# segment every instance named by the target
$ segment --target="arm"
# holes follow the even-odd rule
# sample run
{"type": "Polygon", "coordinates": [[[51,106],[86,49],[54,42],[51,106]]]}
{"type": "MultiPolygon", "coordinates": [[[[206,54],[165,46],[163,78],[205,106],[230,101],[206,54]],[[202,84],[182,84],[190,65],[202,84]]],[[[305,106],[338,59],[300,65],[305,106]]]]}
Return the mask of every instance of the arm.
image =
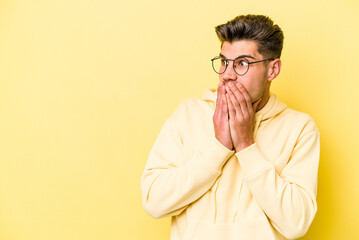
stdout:
{"type": "Polygon", "coordinates": [[[290,239],[300,237],[306,233],[315,215],[317,208],[316,202],[317,180],[317,176],[319,160],[319,134],[313,120],[308,119],[301,132],[288,162],[280,174],[276,172],[274,165],[266,159],[259,146],[253,142],[252,131],[254,122],[253,115],[255,111],[256,105],[252,106],[250,97],[243,86],[238,83],[238,87],[232,86],[227,87],[227,95],[230,119],[230,125],[233,144],[236,150],[236,155],[244,173],[244,179],[248,186],[256,202],[267,216],[273,225],[281,234],[290,239]]]}
{"type": "Polygon", "coordinates": [[[194,152],[190,159],[186,159],[183,155],[184,148],[183,139],[179,130],[180,118],[179,116],[181,111],[176,111],[165,123],[151,151],[141,180],[142,196],[144,209],[154,218],[164,217],[178,215],[190,204],[199,198],[209,190],[221,173],[221,170],[224,164],[234,153],[226,148],[214,138],[209,141],[207,151],[203,153],[199,151],[194,152]]]}
{"type": "Polygon", "coordinates": [[[305,234],[313,220],[317,210],[316,198],[317,188],[317,175],[319,160],[319,135],[318,131],[314,130],[303,134],[299,139],[294,149],[291,157],[288,163],[280,174],[276,172],[274,165],[268,161],[261,151],[259,146],[255,144],[236,154],[239,162],[245,174],[244,179],[257,203],[261,208],[270,220],[272,224],[281,234],[290,239],[299,238],[305,234]]]}

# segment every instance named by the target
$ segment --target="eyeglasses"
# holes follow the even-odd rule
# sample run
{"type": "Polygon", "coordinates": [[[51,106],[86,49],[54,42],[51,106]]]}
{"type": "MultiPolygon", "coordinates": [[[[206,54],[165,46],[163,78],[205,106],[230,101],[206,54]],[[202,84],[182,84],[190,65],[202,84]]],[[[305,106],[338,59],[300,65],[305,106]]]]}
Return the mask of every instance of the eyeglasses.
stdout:
{"type": "Polygon", "coordinates": [[[246,74],[247,73],[249,69],[249,65],[261,62],[272,60],[274,60],[273,58],[261,60],[259,61],[250,62],[245,58],[243,57],[239,57],[235,59],[227,59],[221,56],[217,56],[211,59],[212,63],[213,70],[218,74],[221,74],[225,72],[229,64],[229,61],[233,61],[233,66],[234,72],[238,75],[242,76],[246,74]]]}

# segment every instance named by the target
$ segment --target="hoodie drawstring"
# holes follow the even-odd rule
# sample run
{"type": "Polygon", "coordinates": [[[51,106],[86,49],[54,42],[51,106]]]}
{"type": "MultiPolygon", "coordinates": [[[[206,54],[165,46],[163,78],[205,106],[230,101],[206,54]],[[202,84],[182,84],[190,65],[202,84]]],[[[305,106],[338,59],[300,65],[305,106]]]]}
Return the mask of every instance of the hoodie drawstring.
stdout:
{"type": "Polygon", "coordinates": [[[236,210],[234,216],[233,221],[234,223],[238,212],[239,203],[240,199],[240,193],[242,192],[243,180],[241,180],[241,184],[239,189],[238,196],[237,204],[234,206],[236,206],[236,210]]]}
{"type": "Polygon", "coordinates": [[[256,139],[256,137],[260,123],[261,123],[263,116],[261,113],[260,115],[256,116],[256,118],[254,130],[253,135],[254,139],[256,139]]]}
{"type": "Polygon", "coordinates": [[[214,223],[216,223],[217,209],[216,195],[220,180],[220,178],[218,178],[215,188],[214,193],[214,203],[215,207],[214,214],[214,223]]]}

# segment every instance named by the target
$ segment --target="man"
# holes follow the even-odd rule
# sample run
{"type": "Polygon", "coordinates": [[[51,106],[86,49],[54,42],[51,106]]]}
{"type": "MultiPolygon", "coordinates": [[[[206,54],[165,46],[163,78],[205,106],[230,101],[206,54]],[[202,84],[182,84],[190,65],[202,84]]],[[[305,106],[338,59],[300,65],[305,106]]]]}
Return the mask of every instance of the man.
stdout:
{"type": "Polygon", "coordinates": [[[213,68],[219,75],[220,82],[216,91],[212,90],[206,91],[202,99],[188,99],[182,102],[174,112],[166,121],[150,153],[141,182],[144,208],[154,218],[171,216],[171,240],[201,239],[205,240],[218,239],[281,239],[294,239],[303,236],[307,231],[316,213],[317,176],[319,160],[319,132],[312,118],[306,114],[289,109],[270,92],[271,82],[279,75],[281,68],[280,56],[283,44],[283,32],[270,18],[260,15],[248,15],[237,17],[225,24],[216,27],[216,32],[221,42],[221,53],[211,61],[213,68]]]}

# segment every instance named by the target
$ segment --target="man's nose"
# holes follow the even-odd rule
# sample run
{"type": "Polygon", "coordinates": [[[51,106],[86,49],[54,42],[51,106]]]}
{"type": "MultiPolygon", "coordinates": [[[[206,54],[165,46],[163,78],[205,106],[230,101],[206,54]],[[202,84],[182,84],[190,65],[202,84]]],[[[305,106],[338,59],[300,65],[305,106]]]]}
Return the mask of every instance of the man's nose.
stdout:
{"type": "Polygon", "coordinates": [[[237,79],[237,74],[234,72],[233,63],[232,61],[229,61],[228,65],[225,71],[222,75],[222,79],[225,81],[232,81],[237,79]]]}

